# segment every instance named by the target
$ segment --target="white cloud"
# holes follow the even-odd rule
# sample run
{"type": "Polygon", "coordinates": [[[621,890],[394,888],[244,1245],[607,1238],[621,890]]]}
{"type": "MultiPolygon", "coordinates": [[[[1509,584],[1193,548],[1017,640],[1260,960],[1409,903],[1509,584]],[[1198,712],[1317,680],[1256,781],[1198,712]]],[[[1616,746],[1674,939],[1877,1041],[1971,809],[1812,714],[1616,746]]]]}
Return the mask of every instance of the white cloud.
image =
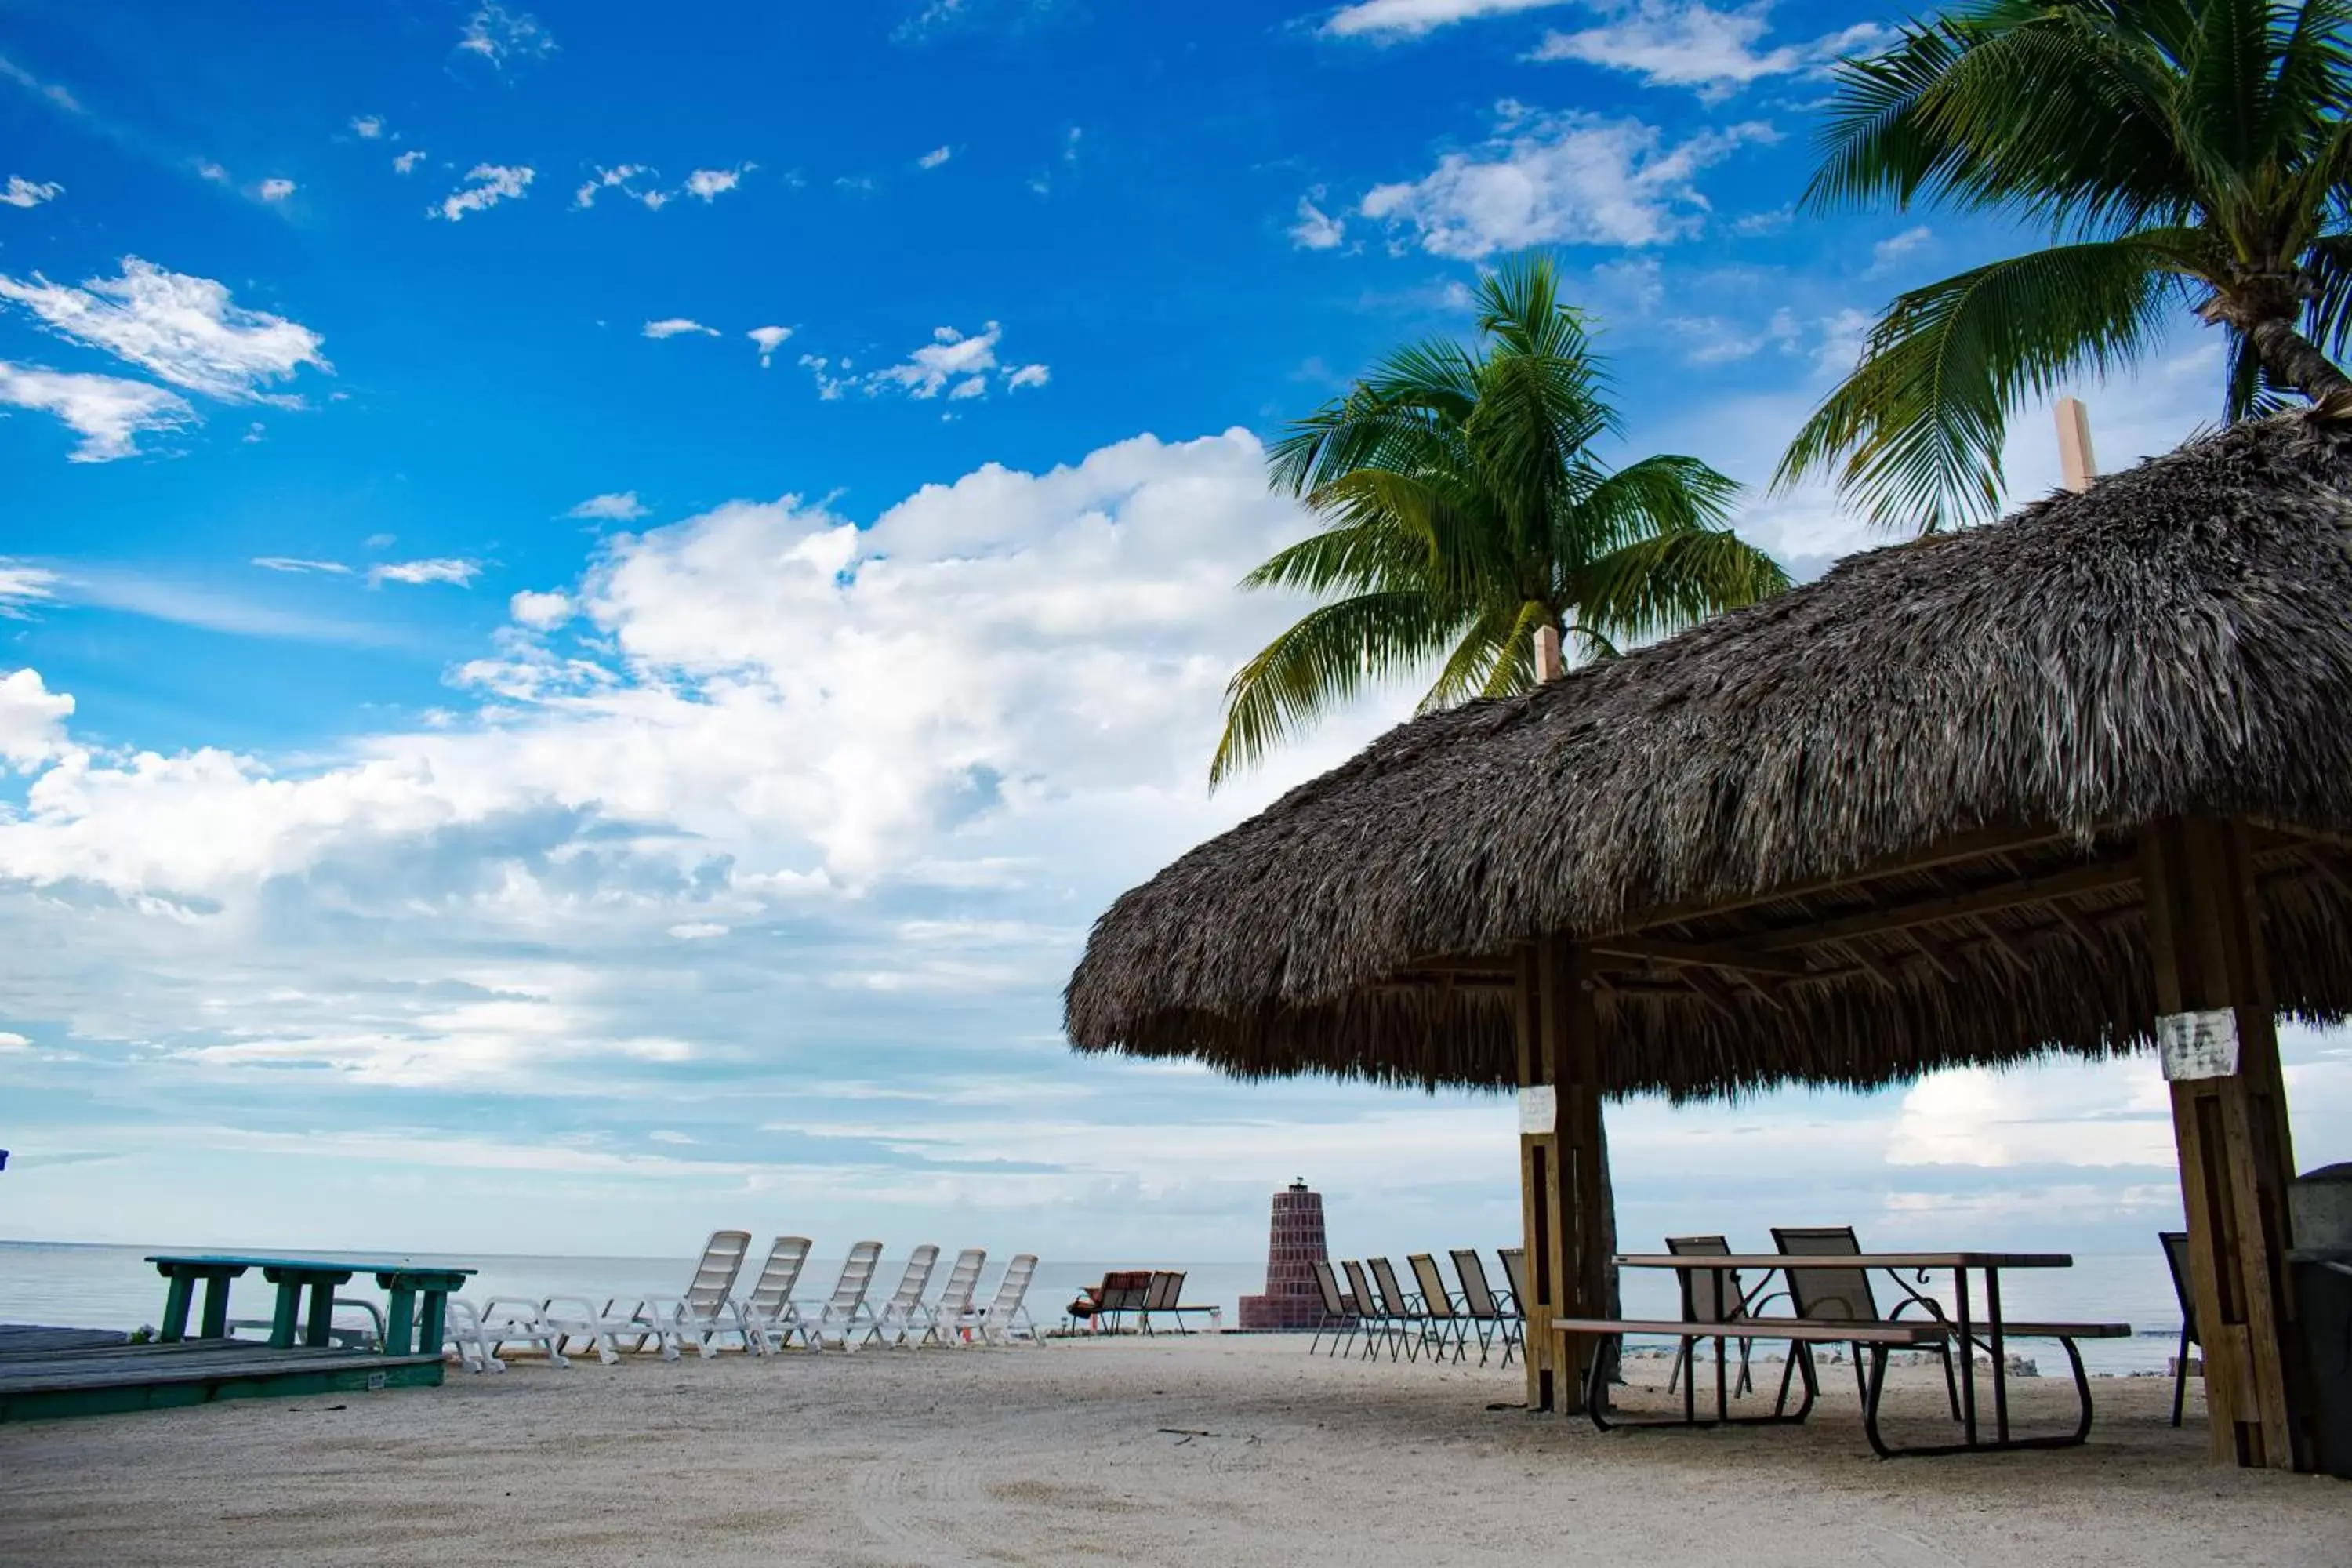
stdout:
{"type": "Polygon", "coordinates": [[[761,368],[767,368],[771,365],[773,354],[793,334],[793,329],[786,326],[770,325],[752,329],[746,334],[757,346],[761,368]]]}
{"type": "Polygon", "coordinates": [[[618,189],[624,196],[656,212],[671,199],[669,194],[658,188],[645,188],[643,181],[656,173],[646,165],[626,163],[609,168],[599,167],[593,177],[582,184],[575,192],[574,206],[580,208],[592,207],[602,190],[618,189]]]}
{"type": "Polygon", "coordinates": [[[1758,49],[1769,27],[1769,0],[1731,10],[1717,10],[1696,0],[1640,0],[1630,7],[1608,9],[1609,20],[1601,26],[1568,33],[1551,31],[1528,58],[1538,61],[1570,60],[1639,74],[1648,85],[1691,88],[1706,100],[1718,100],[1758,79],[1820,69],[1844,54],[1879,41],[1885,34],[1876,24],[1863,23],[1805,43],[1758,49]]]}
{"type": "Polygon", "coordinates": [[[721,335],[718,331],[688,318],[676,317],[665,319],[646,321],[642,329],[642,336],[658,340],[684,334],[699,334],[716,337],[721,335]]]}
{"type": "Polygon", "coordinates": [[[0,761],[21,773],[66,755],[68,749],[64,724],[77,707],[69,694],[50,692],[37,670],[24,667],[0,677],[0,761]]]}
{"type": "Polygon", "coordinates": [[[445,197],[436,207],[428,208],[428,216],[437,216],[451,222],[460,221],[467,213],[486,210],[506,199],[522,199],[535,177],[535,170],[528,166],[509,166],[481,163],[469,170],[461,187],[445,197]]]}
{"type": "Polygon", "coordinates": [[[1299,197],[1297,209],[1297,222],[1286,231],[1296,248],[1319,250],[1334,248],[1343,242],[1346,224],[1342,218],[1328,215],[1315,204],[1324,192],[1318,186],[1311,195],[1299,197]]]}
{"type": "Polygon", "coordinates": [[[76,462],[101,462],[135,455],[140,434],[174,429],[195,422],[194,409],[177,395],[145,383],[99,374],[58,372],[0,360],[0,404],[52,413],[82,438],[68,458],[76,462]]]}
{"type": "Polygon", "coordinates": [[[1483,16],[1514,14],[1563,4],[1566,0],[1361,0],[1339,9],[1323,25],[1325,33],[1344,37],[1415,37],[1446,26],[1483,16]]]}
{"type": "Polygon", "coordinates": [[[509,616],[519,625],[536,632],[551,631],[572,619],[575,605],[565,593],[523,590],[512,595],[509,602],[509,616]]]}
{"type": "Polygon", "coordinates": [[[320,574],[336,575],[351,574],[352,568],[344,563],[331,561],[280,556],[252,557],[251,565],[270,571],[289,574],[320,574]]]}
{"type": "Polygon", "coordinates": [[[53,182],[34,183],[20,175],[11,174],[5,190],[0,192],[0,205],[6,205],[26,209],[54,199],[64,193],[64,186],[53,182]]]}
{"type": "Polygon", "coordinates": [[[732,169],[697,169],[691,172],[685,184],[686,192],[708,203],[714,201],[717,196],[737,188],[744,174],[755,166],[746,163],[732,169]]]}
{"type": "Polygon", "coordinates": [[[1864,273],[1865,278],[1882,276],[1901,258],[1932,243],[1933,234],[1928,226],[1921,224],[1873,245],[1871,264],[1864,273]]]}
{"type": "Polygon", "coordinates": [[[1378,186],[1366,195],[1360,208],[1365,216],[1410,231],[1428,252],[1469,259],[1538,244],[1655,245],[1687,237],[1701,228],[1708,204],[1696,186],[1696,174],[1746,144],[1778,140],[1770,125],[1758,121],[1704,130],[1671,145],[1659,129],[1632,118],[1612,120],[1580,111],[1530,115],[1517,105],[1505,104],[1497,134],[1474,152],[1446,153],[1433,172],[1415,182],[1378,186]]]}
{"type": "Polygon", "coordinates": [[[685,941],[707,940],[729,934],[731,928],[722,923],[705,921],[678,923],[668,928],[668,934],[675,938],[685,941]]]}
{"type": "Polygon", "coordinates": [[[55,573],[47,569],[23,565],[0,557],[0,617],[21,618],[25,613],[23,605],[52,601],[58,578],[55,573]]]}
{"type": "Polygon", "coordinates": [[[1720,317],[1673,317],[1661,324],[1692,342],[1685,356],[1687,362],[1705,365],[1748,359],[1769,345],[1792,354],[1798,352],[1805,338],[1805,330],[1793,311],[1784,307],[1776,310],[1762,326],[1751,329],[1720,317]]]}
{"type": "Polygon", "coordinates": [[[215,280],[171,272],[133,256],[124,258],[119,278],[89,279],[79,289],[51,283],[37,271],[28,281],[0,274],[0,297],[26,307],[58,335],[109,352],[177,385],[227,402],[266,402],[299,407],[299,397],[267,395],[262,388],[291,377],[305,364],[331,374],[320,334],[284,317],[236,305],[227,288],[215,280]]]}
{"type": "Polygon", "coordinates": [[[257,190],[260,199],[266,202],[281,201],[290,196],[297,188],[295,182],[280,177],[272,177],[262,181],[257,190]]]}
{"type": "Polygon", "coordinates": [[[579,503],[563,514],[570,518],[589,520],[627,521],[646,515],[646,509],[641,502],[635,491],[632,490],[597,494],[579,503]]]}
{"type": "Polygon", "coordinates": [[[377,140],[383,136],[385,122],[380,115],[354,116],[349,122],[351,130],[362,140],[377,140]]]}
{"type": "Polygon", "coordinates": [[[926,170],[935,169],[951,159],[952,152],[949,146],[942,145],[918,157],[916,161],[918,167],[926,170]]]}
{"type": "Polygon", "coordinates": [[[470,16],[462,31],[457,48],[483,59],[496,68],[504,68],[509,61],[527,60],[542,57],[555,49],[554,41],[534,16],[520,11],[509,11],[496,0],[489,0],[470,16]]]}
{"type": "Polygon", "coordinates": [[[396,173],[405,175],[413,172],[427,154],[423,150],[412,149],[397,155],[392,162],[392,166],[396,173]]]}
{"type": "Polygon", "coordinates": [[[407,584],[449,584],[461,586],[469,585],[480,570],[479,563],[469,559],[434,558],[400,563],[383,563],[371,567],[366,574],[372,585],[388,582],[407,584]]]}
{"type": "Polygon", "coordinates": [[[1004,385],[1008,391],[1045,386],[1050,380],[1050,368],[1041,363],[1033,363],[1008,370],[1004,376],[1004,385]]]}

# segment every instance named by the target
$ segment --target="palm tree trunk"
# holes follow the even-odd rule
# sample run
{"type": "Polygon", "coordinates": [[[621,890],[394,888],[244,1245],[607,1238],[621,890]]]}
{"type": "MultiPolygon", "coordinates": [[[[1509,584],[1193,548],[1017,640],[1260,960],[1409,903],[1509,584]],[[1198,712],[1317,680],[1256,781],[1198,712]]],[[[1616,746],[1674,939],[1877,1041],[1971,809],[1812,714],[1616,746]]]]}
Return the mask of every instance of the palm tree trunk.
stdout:
{"type": "Polygon", "coordinates": [[[2298,331],[2292,321],[2269,314],[2255,321],[2243,329],[2273,382],[2299,391],[2315,404],[2341,407],[2352,402],[2352,379],[2315,345],[2298,331]]]}

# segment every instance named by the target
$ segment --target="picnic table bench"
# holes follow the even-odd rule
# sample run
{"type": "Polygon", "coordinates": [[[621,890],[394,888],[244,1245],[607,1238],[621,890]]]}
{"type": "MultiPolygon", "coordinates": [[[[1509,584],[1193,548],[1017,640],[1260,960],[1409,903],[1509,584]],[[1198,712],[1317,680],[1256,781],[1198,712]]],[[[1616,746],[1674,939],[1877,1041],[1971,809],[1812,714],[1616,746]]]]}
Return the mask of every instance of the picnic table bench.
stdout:
{"type": "Polygon", "coordinates": [[[1767,1425],[1802,1422],[1817,1395],[1808,1360],[1801,1403],[1792,1411],[1786,1409],[1787,1378],[1769,1415],[1734,1416],[1729,1413],[1723,1346],[1728,1341],[1778,1340],[1790,1344],[1792,1356],[1811,1344],[1848,1344],[1871,1363],[1862,1401],[1865,1436],[1880,1458],[2077,1446],[2086,1439],[2092,1422],[2092,1397],[2076,1340],[2129,1336],[2129,1324],[2005,1320],[1998,1279],[2003,1268],[2072,1267],[2069,1255],[1914,1252],[1882,1254],[1707,1254],[1622,1255],[1613,1259],[1620,1268],[1652,1268],[1717,1276],[1716,1300],[1726,1300],[1722,1282],[1735,1271],[1771,1272],[1796,1269],[1871,1269],[1953,1272],[1956,1284],[1956,1315],[1908,1321],[1737,1316],[1705,1321],[1559,1318],[1551,1322],[1555,1332],[1622,1341],[1627,1334],[1675,1338],[1687,1348],[1701,1340],[1716,1341],[1716,1412],[1711,1419],[1697,1415],[1694,1377],[1684,1378],[1684,1409],[1680,1419],[1610,1418],[1604,1384],[1611,1358],[1591,1357],[1584,1405],[1600,1430],[1626,1426],[1767,1425]],[[1879,1427],[1887,1355],[1897,1348],[1927,1349],[1948,1345],[1958,1349],[1968,1370],[1959,1384],[1960,1443],[1900,1446],[1887,1442],[1879,1427]],[[2053,1339],[2068,1356],[2078,1403],[2077,1421],[2069,1432],[2013,1437],[2010,1429],[2005,1342],[2010,1338],[2053,1339]],[[1980,1344],[1989,1350],[1995,1432],[1989,1439],[1980,1432],[1972,1351],[1980,1344]],[[1968,1281],[1971,1271],[1984,1276],[1983,1315],[1979,1319],[1968,1281]]]}
{"type": "Polygon", "coordinates": [[[154,1254],[147,1258],[167,1282],[167,1299],[157,1338],[167,1344],[186,1339],[197,1284],[205,1289],[197,1337],[211,1340],[227,1336],[230,1282],[255,1268],[278,1290],[268,1343],[278,1350],[294,1346],[299,1325],[303,1345],[322,1348],[330,1343],[335,1289],[361,1273],[369,1273],[388,1294],[389,1309],[382,1353],[394,1356],[439,1354],[443,1346],[447,1297],[476,1271],[468,1268],[421,1267],[404,1259],[378,1262],[272,1257],[154,1254]],[[300,1312],[303,1291],[310,1292],[307,1317],[300,1312]]]}

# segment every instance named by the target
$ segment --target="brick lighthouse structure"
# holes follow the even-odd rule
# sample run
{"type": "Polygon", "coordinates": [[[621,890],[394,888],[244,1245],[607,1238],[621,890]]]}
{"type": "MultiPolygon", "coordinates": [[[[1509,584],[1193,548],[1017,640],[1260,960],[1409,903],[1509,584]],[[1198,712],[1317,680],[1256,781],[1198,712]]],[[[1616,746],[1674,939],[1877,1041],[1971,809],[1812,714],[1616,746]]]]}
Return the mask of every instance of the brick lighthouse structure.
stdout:
{"type": "Polygon", "coordinates": [[[1239,1327],[1245,1331],[1287,1330],[1318,1327],[1327,1317],[1312,1265],[1328,1260],[1321,1195],[1308,1189],[1302,1179],[1273,1195],[1265,1293],[1240,1299],[1239,1327]]]}

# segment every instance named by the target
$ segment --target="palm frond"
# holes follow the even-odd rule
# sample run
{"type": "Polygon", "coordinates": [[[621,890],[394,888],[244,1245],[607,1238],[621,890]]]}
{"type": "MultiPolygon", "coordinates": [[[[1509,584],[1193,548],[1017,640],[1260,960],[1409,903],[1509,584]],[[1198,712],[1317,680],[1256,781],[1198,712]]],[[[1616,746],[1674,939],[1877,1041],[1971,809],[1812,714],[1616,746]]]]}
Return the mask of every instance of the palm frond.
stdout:
{"type": "Polygon", "coordinates": [[[1784,570],[1767,553],[1726,529],[1688,529],[1633,541],[1591,563],[1571,580],[1569,589],[1577,624],[1614,639],[1644,639],[1687,627],[1720,611],[1753,604],[1786,591],[1790,584],[1784,570]]]}
{"type": "Polygon", "coordinates": [[[1311,610],[1242,667],[1229,684],[1227,722],[1210,766],[1211,787],[1261,761],[1268,752],[1374,682],[1403,676],[1444,651],[1461,627],[1462,617],[1448,615],[1428,594],[1401,591],[1358,595],[1311,610]]]}

